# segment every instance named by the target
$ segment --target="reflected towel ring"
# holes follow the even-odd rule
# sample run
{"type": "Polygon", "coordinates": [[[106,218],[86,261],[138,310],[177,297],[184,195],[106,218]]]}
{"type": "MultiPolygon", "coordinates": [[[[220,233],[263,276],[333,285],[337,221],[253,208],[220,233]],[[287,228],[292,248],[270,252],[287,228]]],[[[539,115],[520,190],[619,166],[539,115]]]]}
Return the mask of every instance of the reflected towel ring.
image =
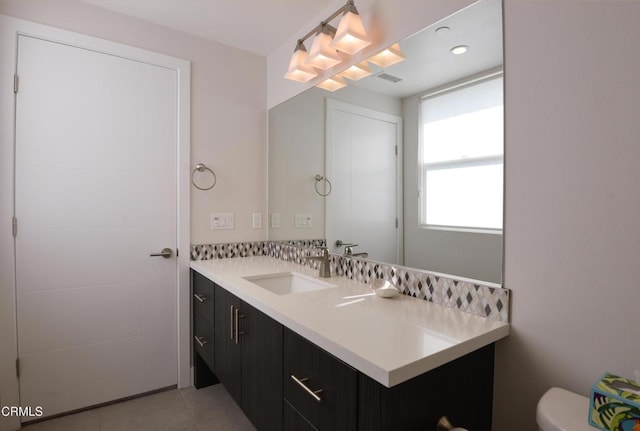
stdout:
{"type": "Polygon", "coordinates": [[[324,197],[328,196],[331,192],[332,188],[331,182],[326,178],[320,175],[316,175],[315,178],[316,183],[315,184],[315,189],[316,193],[323,197],[324,197]],[[318,189],[318,186],[322,180],[323,181],[328,185],[329,190],[325,193],[321,193],[318,189]]]}
{"type": "Polygon", "coordinates": [[[206,191],[211,189],[216,185],[217,179],[216,175],[215,174],[210,168],[203,164],[200,163],[196,165],[196,166],[192,172],[191,177],[191,179],[193,186],[200,190],[206,191]],[[213,183],[208,187],[201,187],[196,184],[194,180],[194,176],[196,172],[204,172],[206,171],[210,172],[213,177],[213,183]]]}

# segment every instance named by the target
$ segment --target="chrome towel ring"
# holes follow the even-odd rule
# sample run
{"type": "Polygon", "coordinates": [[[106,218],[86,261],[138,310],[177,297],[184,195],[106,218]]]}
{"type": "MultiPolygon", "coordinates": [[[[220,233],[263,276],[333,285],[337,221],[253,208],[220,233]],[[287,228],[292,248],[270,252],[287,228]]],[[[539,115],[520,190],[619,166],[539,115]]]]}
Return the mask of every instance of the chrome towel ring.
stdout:
{"type": "Polygon", "coordinates": [[[323,197],[327,196],[331,193],[332,187],[331,182],[326,178],[320,175],[316,175],[315,178],[315,189],[316,193],[323,197]],[[321,193],[318,189],[318,185],[324,181],[328,186],[328,191],[325,193],[321,193]]]}
{"type": "Polygon", "coordinates": [[[215,174],[210,168],[205,165],[201,163],[198,163],[192,172],[191,177],[191,181],[194,187],[195,187],[200,190],[206,191],[211,189],[216,185],[217,179],[216,175],[215,174]],[[194,176],[196,172],[204,172],[207,171],[213,176],[213,182],[210,186],[206,187],[201,187],[197,185],[194,179],[194,176]]]}

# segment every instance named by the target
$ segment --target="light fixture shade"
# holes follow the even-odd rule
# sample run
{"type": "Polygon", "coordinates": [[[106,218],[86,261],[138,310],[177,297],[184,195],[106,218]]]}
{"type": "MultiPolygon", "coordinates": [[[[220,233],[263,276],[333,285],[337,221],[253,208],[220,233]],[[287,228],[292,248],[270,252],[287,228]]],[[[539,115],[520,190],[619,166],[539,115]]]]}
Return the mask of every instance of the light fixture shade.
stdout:
{"type": "Polygon", "coordinates": [[[401,51],[399,44],[396,43],[390,47],[373,56],[368,59],[368,61],[377,65],[383,68],[385,68],[402,61],[406,59],[405,55],[401,51]]]}
{"type": "Polygon", "coordinates": [[[340,63],[342,60],[334,48],[331,48],[329,45],[335,32],[334,28],[325,24],[321,26],[321,30],[316,34],[312,43],[306,63],[308,65],[324,70],[328,69],[340,63]]]}
{"type": "Polygon", "coordinates": [[[335,35],[329,46],[334,49],[353,55],[371,44],[371,40],[367,35],[362,22],[360,15],[350,10],[343,15],[340,21],[335,35]]]}
{"type": "Polygon", "coordinates": [[[365,77],[372,75],[372,71],[367,62],[368,61],[363,61],[363,62],[353,65],[341,73],[340,75],[345,77],[351,80],[356,81],[365,77]]]}
{"type": "Polygon", "coordinates": [[[308,54],[303,44],[299,42],[291,58],[288,70],[287,71],[284,76],[285,78],[299,82],[306,82],[317,76],[318,74],[310,65],[305,64],[308,54]]]}
{"type": "Polygon", "coordinates": [[[337,90],[346,86],[347,85],[342,76],[336,75],[318,84],[317,83],[317,87],[324,89],[328,91],[333,92],[337,90]]]}

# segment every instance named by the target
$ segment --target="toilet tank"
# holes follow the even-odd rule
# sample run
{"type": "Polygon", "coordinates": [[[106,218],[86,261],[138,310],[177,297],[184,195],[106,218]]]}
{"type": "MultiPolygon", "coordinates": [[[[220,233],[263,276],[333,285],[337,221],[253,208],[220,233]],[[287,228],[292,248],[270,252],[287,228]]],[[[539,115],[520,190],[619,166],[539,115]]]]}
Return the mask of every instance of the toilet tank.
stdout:
{"type": "Polygon", "coordinates": [[[589,402],[588,398],[560,388],[555,387],[550,389],[542,396],[537,405],[536,418],[538,426],[541,431],[593,431],[597,429],[588,424],[589,402]]]}

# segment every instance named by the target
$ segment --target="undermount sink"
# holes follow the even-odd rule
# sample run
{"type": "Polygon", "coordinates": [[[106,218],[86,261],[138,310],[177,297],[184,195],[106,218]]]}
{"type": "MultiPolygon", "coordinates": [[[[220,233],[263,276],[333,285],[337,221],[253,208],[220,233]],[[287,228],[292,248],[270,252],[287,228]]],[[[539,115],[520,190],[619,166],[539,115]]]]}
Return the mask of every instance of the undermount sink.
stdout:
{"type": "Polygon", "coordinates": [[[253,283],[277,295],[284,295],[308,292],[337,287],[336,285],[319,280],[309,276],[294,272],[279,273],[259,275],[243,277],[244,279],[253,283]]]}

